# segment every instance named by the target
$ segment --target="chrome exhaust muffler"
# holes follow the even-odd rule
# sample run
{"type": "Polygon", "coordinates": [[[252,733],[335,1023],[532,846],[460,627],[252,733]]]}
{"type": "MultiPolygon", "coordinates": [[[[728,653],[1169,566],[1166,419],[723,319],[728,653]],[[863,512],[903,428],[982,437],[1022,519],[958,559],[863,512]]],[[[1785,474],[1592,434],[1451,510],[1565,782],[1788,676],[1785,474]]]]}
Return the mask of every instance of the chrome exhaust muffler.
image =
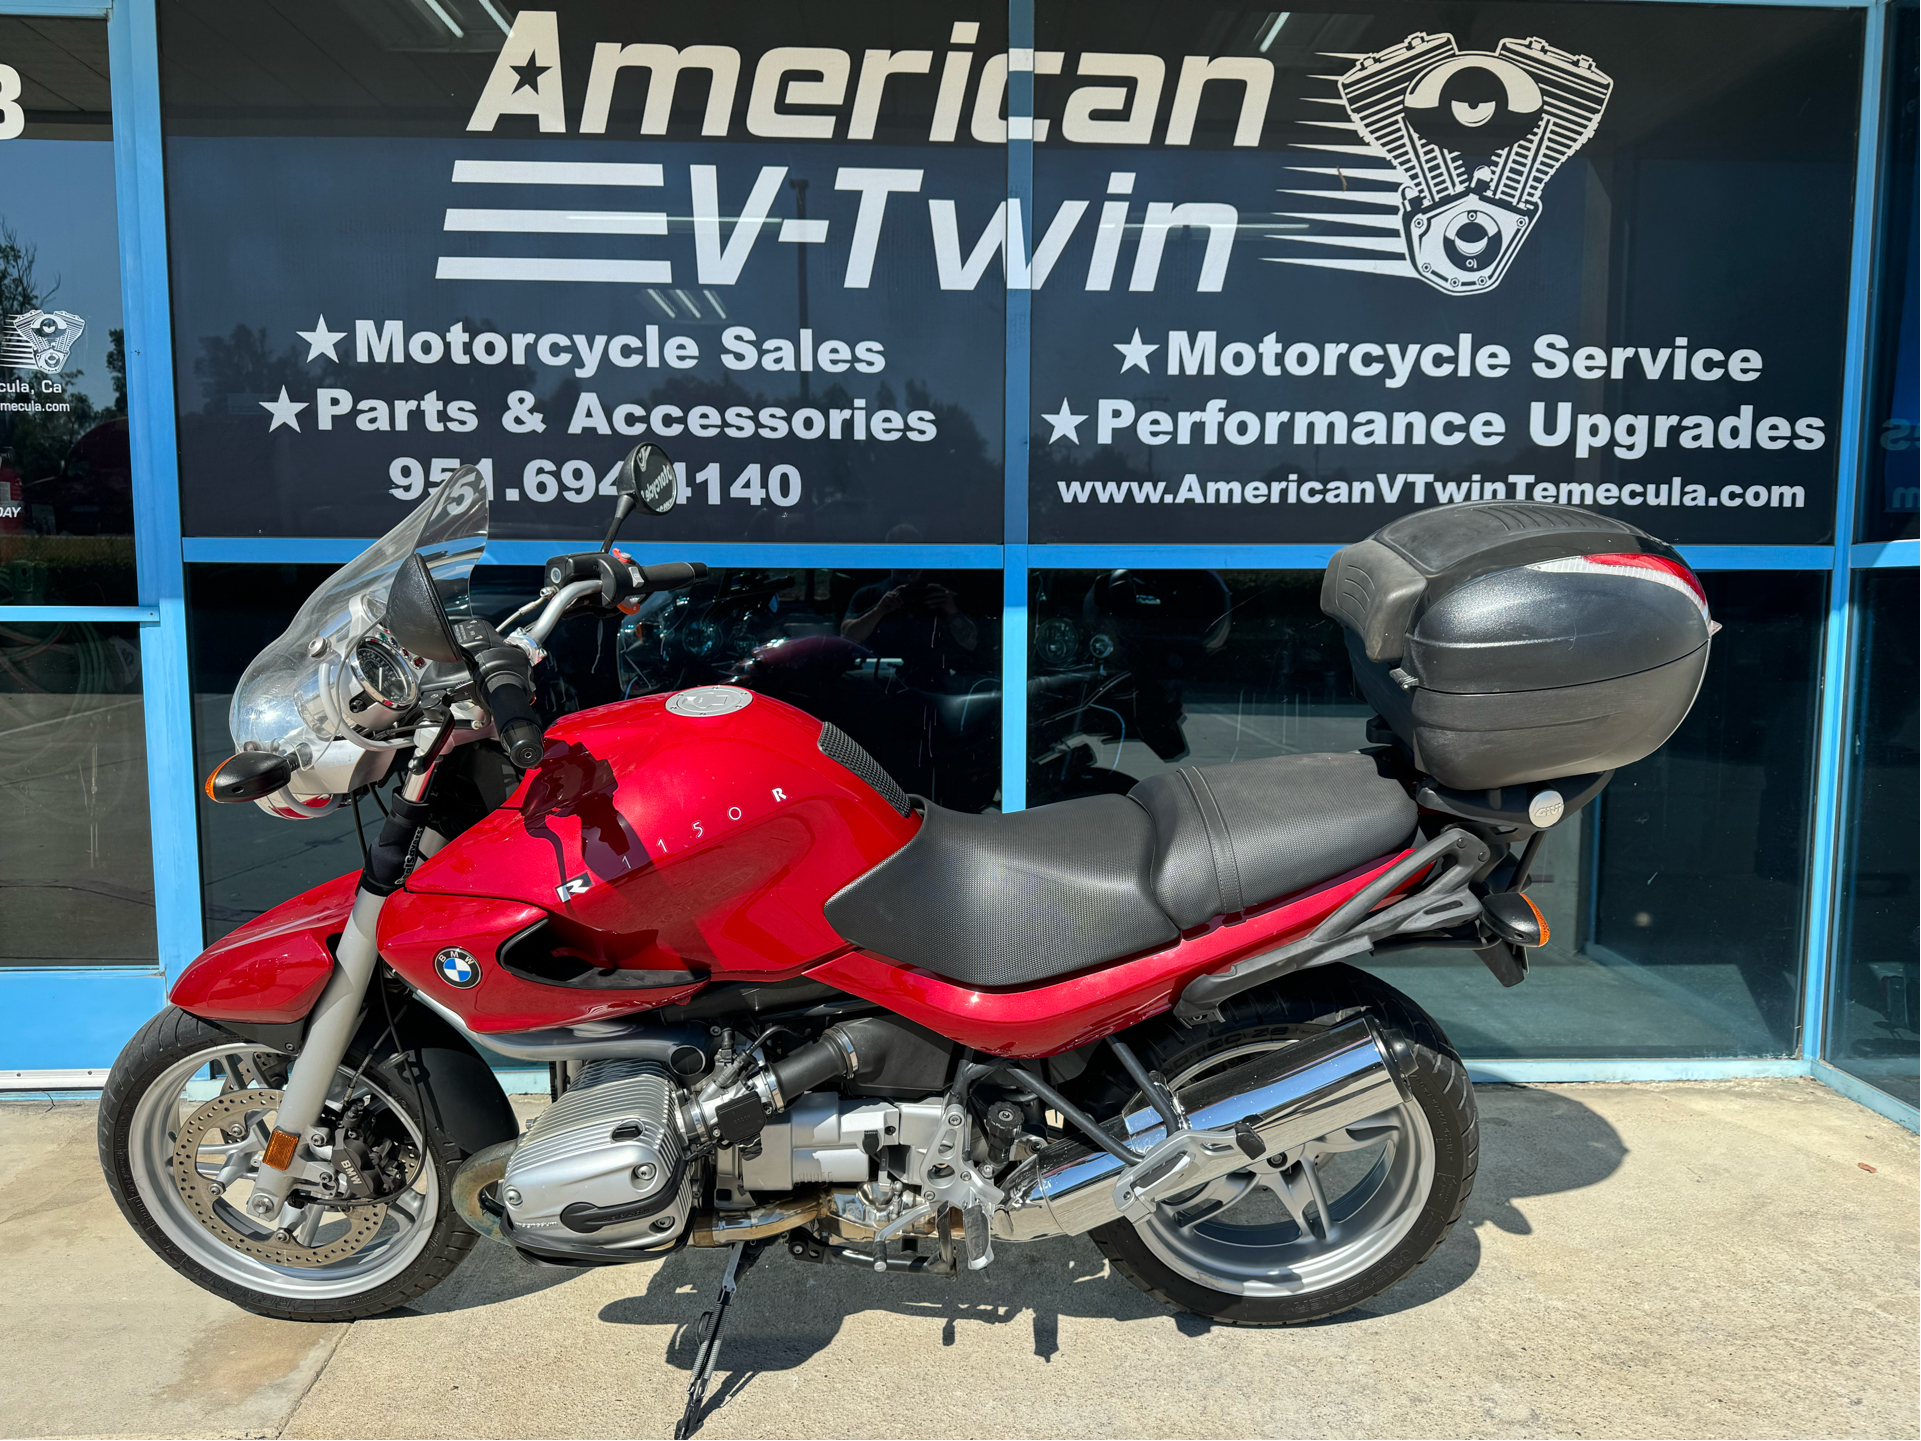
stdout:
{"type": "MultiPolygon", "coordinates": [[[[1364,1016],[1183,1089],[1177,1096],[1194,1131],[1231,1131],[1244,1120],[1265,1142],[1265,1155],[1276,1155],[1407,1102],[1410,1098],[1371,1021],[1364,1016]]],[[[1007,1196],[992,1218],[994,1235],[1017,1242],[1084,1233],[1123,1215],[1115,1196],[1124,1163],[1085,1141],[1070,1137],[1046,1147],[1006,1181],[1007,1196]]],[[[1157,1113],[1149,1109],[1127,1115],[1125,1145],[1143,1155],[1166,1136],[1166,1129],[1157,1113]]]]}

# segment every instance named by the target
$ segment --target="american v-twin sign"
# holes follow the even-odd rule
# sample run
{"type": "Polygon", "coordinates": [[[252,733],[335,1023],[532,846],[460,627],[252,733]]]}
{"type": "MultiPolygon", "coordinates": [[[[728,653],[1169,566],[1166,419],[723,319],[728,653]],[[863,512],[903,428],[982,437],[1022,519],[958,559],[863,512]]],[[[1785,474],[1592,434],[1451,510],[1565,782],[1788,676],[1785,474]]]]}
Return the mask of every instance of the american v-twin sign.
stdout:
{"type": "MultiPolygon", "coordinates": [[[[1452,35],[1419,34],[1364,56],[1325,51],[1327,60],[1355,62],[1336,81],[1338,100],[1349,119],[1313,123],[1349,132],[1350,143],[1298,144],[1295,149],[1353,157],[1334,170],[1290,165],[1286,171],[1337,176],[1339,185],[1289,191],[1363,209],[1309,217],[1339,227],[1333,233],[1278,237],[1315,250],[1272,257],[1285,263],[1416,278],[1447,294],[1476,294],[1497,286],[1541,214],[1540,193],[1556,170],[1594,135],[1614,83],[1592,63],[1537,38],[1502,40],[1493,52],[1461,51],[1452,35]],[[1400,244],[1372,231],[1399,228],[1400,244]]],[[[1209,84],[1239,98],[1233,146],[1259,146],[1266,128],[1276,68],[1263,56],[1184,56],[1165,123],[1157,119],[1168,64],[1161,56],[1082,53],[1074,73],[1109,80],[1072,91],[1061,115],[1031,121],[1037,143],[1188,146],[1209,84]],[[1132,79],[1131,92],[1112,86],[1112,76],[1132,79]]],[[[859,59],[839,48],[790,46],[767,49],[754,66],[744,118],[748,138],[871,139],[889,77],[932,75],[935,52],[868,50],[859,59]]],[[[708,86],[702,137],[730,137],[744,58],[732,45],[597,44],[578,120],[581,134],[604,134],[622,72],[646,72],[642,134],[665,134],[676,89],[690,70],[708,86]]],[[[1008,289],[1041,289],[1094,206],[1087,200],[1064,200],[1048,223],[1032,218],[1032,249],[1018,200],[1007,200],[973,242],[961,233],[953,201],[930,201],[941,288],[973,290],[997,254],[1008,289]]],[[[530,116],[543,134],[567,132],[569,111],[556,13],[522,11],[467,122],[469,132],[495,134],[503,117],[530,116]]],[[[1003,144],[1010,132],[1000,113],[1009,68],[1063,74],[1067,52],[1031,51],[993,57],[976,74],[972,52],[954,49],[945,54],[928,143],[953,142],[965,123],[974,141],[1003,144]]],[[[1169,231],[1204,230],[1207,242],[1196,291],[1222,290],[1242,215],[1232,204],[1186,197],[1147,204],[1127,289],[1155,290],[1169,231]]],[[[700,283],[728,285],[737,279],[786,172],[764,167],[723,251],[713,168],[697,167],[694,219],[702,244],[700,283]]],[[[668,284],[669,261],[503,262],[441,257],[441,279],[639,279],[668,284]]],[[[863,192],[845,285],[865,289],[892,191],[919,192],[924,170],[842,170],[835,187],[863,192]]],[[[1099,230],[1083,289],[1112,289],[1121,234],[1109,203],[1094,222],[1099,230]]],[[[829,221],[787,221],[781,241],[823,244],[829,221]]],[[[658,167],[631,166],[631,184],[662,184],[658,167]]],[[[469,227],[469,210],[449,210],[448,230],[469,227]]],[[[639,217],[659,224],[630,233],[666,234],[665,215],[639,217]]],[[[971,40],[976,26],[960,24],[954,39],[971,40]]]]}

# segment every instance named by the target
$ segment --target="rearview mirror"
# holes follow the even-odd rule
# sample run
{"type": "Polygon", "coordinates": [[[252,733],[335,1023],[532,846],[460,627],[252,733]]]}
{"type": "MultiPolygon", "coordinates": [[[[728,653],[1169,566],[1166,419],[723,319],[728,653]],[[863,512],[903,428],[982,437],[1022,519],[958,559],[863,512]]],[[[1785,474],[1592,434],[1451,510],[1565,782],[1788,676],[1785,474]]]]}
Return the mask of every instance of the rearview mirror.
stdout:
{"type": "Polygon", "coordinates": [[[661,516],[672,510],[678,498],[679,478],[672,462],[661,448],[650,443],[642,443],[634,448],[622,462],[615,476],[615,485],[618,497],[614,516],[605,534],[600,550],[604,553],[610,550],[623,522],[637,507],[652,515],[661,516]]]}
{"type": "Polygon", "coordinates": [[[402,647],[428,660],[443,663],[458,663],[463,655],[430,571],[418,552],[409,555],[399,568],[390,587],[384,625],[402,647]]]}
{"type": "Polygon", "coordinates": [[[673,464],[662,447],[644,442],[631,452],[623,463],[616,484],[621,494],[633,494],[638,508],[652,515],[663,515],[672,510],[678,499],[678,477],[673,464]]]}

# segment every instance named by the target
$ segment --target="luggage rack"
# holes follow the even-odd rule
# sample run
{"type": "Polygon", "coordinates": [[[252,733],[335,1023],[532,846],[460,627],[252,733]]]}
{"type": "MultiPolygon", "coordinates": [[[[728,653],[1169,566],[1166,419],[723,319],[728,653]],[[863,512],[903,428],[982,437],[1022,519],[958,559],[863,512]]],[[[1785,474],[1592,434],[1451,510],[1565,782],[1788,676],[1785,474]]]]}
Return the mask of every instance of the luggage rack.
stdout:
{"type": "Polygon", "coordinates": [[[1614,776],[1613,770],[1476,793],[1451,790],[1418,773],[1409,777],[1418,804],[1426,811],[1459,817],[1468,825],[1449,825],[1377,876],[1305,937],[1189,982],[1172,1011],[1185,1026],[1221,1020],[1220,1003],[1245,991],[1303,969],[1366,955],[1421,949],[1472,949],[1505,988],[1521,983],[1528,971],[1527,951],[1545,943],[1549,933],[1536,907],[1521,894],[1546,829],[1593,800],[1614,776]],[[1382,901],[1424,871],[1432,871],[1416,890],[1378,911],[1382,901]],[[1527,837],[1517,858],[1511,854],[1511,842],[1527,837]],[[1494,846],[1510,852],[1497,861],[1494,846]]]}
{"type": "Polygon", "coordinates": [[[1468,886],[1493,857],[1488,843],[1462,827],[1451,826],[1395,863],[1351,897],[1304,938],[1190,981],[1173,1008],[1177,1019],[1188,1026],[1221,1019],[1220,1004],[1235,995],[1295,971],[1372,952],[1381,940],[1410,933],[1448,931],[1475,921],[1482,911],[1482,901],[1468,886]],[[1435,871],[1420,889],[1378,912],[1373,908],[1411,878],[1430,867],[1435,871]]]}

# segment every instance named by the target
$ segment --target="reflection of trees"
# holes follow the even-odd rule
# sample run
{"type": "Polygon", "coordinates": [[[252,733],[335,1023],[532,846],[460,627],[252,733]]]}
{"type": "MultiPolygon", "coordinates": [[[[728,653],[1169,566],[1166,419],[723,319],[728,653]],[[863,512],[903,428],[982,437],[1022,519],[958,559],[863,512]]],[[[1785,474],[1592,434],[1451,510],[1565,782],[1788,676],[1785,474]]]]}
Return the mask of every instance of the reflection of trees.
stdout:
{"type": "Polygon", "coordinates": [[[112,327],[109,331],[109,345],[106,362],[114,390],[114,409],[123,414],[127,412],[127,387],[125,357],[124,329],[112,327]]]}
{"type": "Polygon", "coordinates": [[[276,394],[282,384],[298,390],[311,383],[305,367],[300,361],[297,347],[291,345],[277,354],[268,349],[265,327],[256,330],[238,323],[227,337],[207,336],[200,339],[201,355],[194,361],[194,371],[201,384],[204,398],[202,412],[213,416],[226,413],[230,396],[239,396],[249,401],[276,394]]]}
{"type": "Polygon", "coordinates": [[[0,219],[0,310],[9,315],[18,314],[52,303],[60,287],[60,276],[44,287],[36,279],[37,247],[25,242],[10,223],[0,219]]]}

